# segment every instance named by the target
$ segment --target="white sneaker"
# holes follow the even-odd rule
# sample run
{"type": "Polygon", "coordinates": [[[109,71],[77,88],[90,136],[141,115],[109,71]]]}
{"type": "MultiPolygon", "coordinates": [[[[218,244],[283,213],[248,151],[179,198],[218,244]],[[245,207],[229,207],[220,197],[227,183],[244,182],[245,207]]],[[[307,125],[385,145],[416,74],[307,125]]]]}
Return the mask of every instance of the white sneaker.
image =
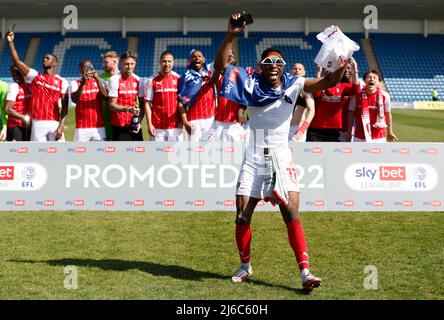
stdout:
{"type": "Polygon", "coordinates": [[[311,290],[320,286],[322,282],[322,279],[318,278],[307,269],[304,269],[301,273],[301,277],[302,283],[304,290],[311,291],[311,290]]]}
{"type": "Polygon", "coordinates": [[[241,265],[236,271],[234,275],[232,277],[232,282],[237,283],[243,282],[245,280],[251,277],[253,273],[252,267],[250,266],[247,268],[241,265]]]}

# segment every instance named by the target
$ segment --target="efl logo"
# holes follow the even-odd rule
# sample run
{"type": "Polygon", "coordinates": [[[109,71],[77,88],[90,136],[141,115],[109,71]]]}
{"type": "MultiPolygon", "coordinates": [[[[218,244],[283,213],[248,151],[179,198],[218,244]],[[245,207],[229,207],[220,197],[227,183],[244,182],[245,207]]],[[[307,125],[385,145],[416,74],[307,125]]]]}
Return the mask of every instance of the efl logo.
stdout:
{"type": "Polygon", "coordinates": [[[76,153],[86,153],[86,147],[76,147],[75,150],[76,153]]]}
{"type": "Polygon", "coordinates": [[[75,205],[73,206],[79,207],[83,207],[84,205],[84,200],[74,200],[73,204],[75,205]]]}
{"type": "Polygon", "coordinates": [[[373,202],[373,206],[376,207],[380,207],[384,206],[384,202],[381,200],[377,200],[373,202]]]}
{"type": "Polygon", "coordinates": [[[379,167],[379,176],[381,181],[405,181],[406,179],[406,168],[402,166],[383,166],[379,167]]]}
{"type": "Polygon", "coordinates": [[[194,202],[194,206],[203,206],[205,205],[205,201],[203,200],[195,200],[194,202]]]}
{"type": "Polygon", "coordinates": [[[409,200],[405,200],[407,201],[403,201],[403,206],[406,207],[412,207],[413,205],[413,201],[409,200]]]}
{"type": "Polygon", "coordinates": [[[164,150],[165,153],[170,153],[175,152],[175,151],[174,147],[165,147],[164,150]]]}
{"type": "Polygon", "coordinates": [[[114,147],[106,147],[105,149],[105,153],[114,153],[116,152],[116,148],[114,147]]]}
{"type": "Polygon", "coordinates": [[[205,148],[203,147],[196,147],[192,150],[194,150],[194,152],[199,153],[203,153],[205,150],[205,148]]]}
{"type": "Polygon", "coordinates": [[[316,153],[320,154],[323,153],[323,149],[319,147],[314,147],[316,148],[312,148],[312,153],[316,153]]]}
{"type": "Polygon", "coordinates": [[[354,207],[354,200],[345,200],[344,202],[344,206],[349,207],[354,207]]]}
{"type": "Polygon", "coordinates": [[[437,207],[441,207],[442,204],[441,201],[437,200],[433,200],[432,202],[432,206],[437,207]]]}
{"type": "Polygon", "coordinates": [[[46,150],[47,153],[52,154],[57,153],[57,148],[55,147],[48,147],[46,150]]]}
{"type": "Polygon", "coordinates": [[[144,200],[134,200],[133,205],[136,207],[143,207],[144,205],[144,200]]]}
{"type": "Polygon", "coordinates": [[[401,148],[400,150],[400,154],[401,154],[405,155],[410,153],[409,148],[401,148]]]}
{"type": "Polygon", "coordinates": [[[44,200],[44,206],[46,207],[50,207],[54,206],[55,202],[54,200],[44,200]]]}
{"type": "Polygon", "coordinates": [[[135,152],[138,153],[145,153],[145,147],[135,147],[135,152]]]}
{"type": "Polygon", "coordinates": [[[434,155],[438,154],[438,149],[436,148],[429,148],[427,152],[428,155],[434,155]]]}
{"type": "Polygon", "coordinates": [[[20,206],[20,207],[25,205],[25,200],[15,200],[14,203],[15,206],[20,206]]]}
{"type": "Polygon", "coordinates": [[[104,200],[104,206],[107,207],[113,207],[114,205],[114,200],[104,200]]]}
{"type": "Polygon", "coordinates": [[[349,154],[353,153],[352,152],[352,148],[348,147],[346,148],[342,148],[342,153],[349,154]]]}
{"type": "Polygon", "coordinates": [[[371,148],[371,153],[374,154],[379,154],[381,153],[381,149],[378,147],[375,147],[371,148]]]}
{"type": "Polygon", "coordinates": [[[175,205],[175,201],[173,200],[165,200],[164,202],[164,206],[169,207],[171,207],[175,205]]]}
{"type": "Polygon", "coordinates": [[[14,166],[0,166],[0,180],[14,180],[14,170],[15,170],[14,166]]]}
{"type": "Polygon", "coordinates": [[[227,153],[234,153],[234,147],[224,147],[224,152],[227,153]]]}
{"type": "Polygon", "coordinates": [[[27,153],[28,153],[28,148],[26,147],[19,147],[17,150],[17,152],[22,154],[27,153]]]}
{"type": "Polygon", "coordinates": [[[231,206],[229,207],[234,206],[234,200],[225,200],[224,202],[224,206],[231,206]]]}
{"type": "Polygon", "coordinates": [[[314,202],[314,206],[318,207],[322,207],[325,206],[325,201],[323,200],[315,200],[314,202]]]}

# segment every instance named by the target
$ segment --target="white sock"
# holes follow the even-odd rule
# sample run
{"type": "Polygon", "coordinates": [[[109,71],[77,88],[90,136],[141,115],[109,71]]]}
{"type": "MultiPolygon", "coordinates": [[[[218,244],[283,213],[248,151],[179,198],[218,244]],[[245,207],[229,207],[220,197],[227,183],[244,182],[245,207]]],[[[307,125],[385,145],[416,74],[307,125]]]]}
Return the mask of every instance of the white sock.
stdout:
{"type": "Polygon", "coordinates": [[[300,273],[301,277],[302,278],[303,278],[309,275],[310,271],[309,273],[309,269],[305,268],[303,269],[302,269],[300,273]]]}
{"type": "Polygon", "coordinates": [[[250,268],[251,264],[250,266],[250,262],[246,263],[241,263],[242,267],[242,268],[246,269],[250,268]]]}

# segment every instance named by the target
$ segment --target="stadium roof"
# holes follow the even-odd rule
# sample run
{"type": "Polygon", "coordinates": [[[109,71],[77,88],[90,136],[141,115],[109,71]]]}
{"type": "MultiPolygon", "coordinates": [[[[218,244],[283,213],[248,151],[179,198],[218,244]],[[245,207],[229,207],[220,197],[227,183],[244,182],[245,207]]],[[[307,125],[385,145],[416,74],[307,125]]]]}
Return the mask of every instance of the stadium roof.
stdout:
{"type": "MultiPolygon", "coordinates": [[[[342,18],[359,19],[364,16],[363,9],[370,1],[352,0],[341,1],[335,0],[228,0],[224,1],[214,0],[131,0],[127,1],[115,0],[76,0],[72,1],[44,0],[0,0],[0,17],[11,18],[49,18],[62,17],[64,5],[72,4],[78,7],[80,17],[117,17],[121,16],[134,17],[224,17],[235,11],[244,9],[253,13],[255,17],[286,18],[298,18],[302,17],[317,18],[342,18]]],[[[373,0],[370,4],[377,5],[380,19],[420,19],[443,20],[444,4],[441,0],[373,0]]]]}

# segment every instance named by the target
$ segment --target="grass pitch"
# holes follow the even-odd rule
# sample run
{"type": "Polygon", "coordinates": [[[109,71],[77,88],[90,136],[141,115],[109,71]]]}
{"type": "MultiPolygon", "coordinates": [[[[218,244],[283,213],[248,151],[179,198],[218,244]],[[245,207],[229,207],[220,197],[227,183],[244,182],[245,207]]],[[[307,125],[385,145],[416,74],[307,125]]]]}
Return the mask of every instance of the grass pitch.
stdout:
{"type": "Polygon", "coordinates": [[[0,218],[0,299],[444,299],[444,217],[443,213],[338,213],[302,213],[302,219],[307,238],[313,272],[323,278],[324,285],[307,296],[300,290],[301,286],[293,254],[288,244],[286,230],[279,213],[256,213],[253,222],[252,262],[254,274],[250,281],[239,284],[231,284],[230,277],[239,264],[234,237],[234,213],[214,212],[191,213],[179,212],[22,212],[8,213],[2,212],[0,218]],[[76,265],[78,273],[78,289],[69,290],[64,288],[65,275],[64,270],[67,265],[76,265]],[[368,265],[376,266],[378,273],[377,289],[364,289],[365,269],[368,265]]]}

